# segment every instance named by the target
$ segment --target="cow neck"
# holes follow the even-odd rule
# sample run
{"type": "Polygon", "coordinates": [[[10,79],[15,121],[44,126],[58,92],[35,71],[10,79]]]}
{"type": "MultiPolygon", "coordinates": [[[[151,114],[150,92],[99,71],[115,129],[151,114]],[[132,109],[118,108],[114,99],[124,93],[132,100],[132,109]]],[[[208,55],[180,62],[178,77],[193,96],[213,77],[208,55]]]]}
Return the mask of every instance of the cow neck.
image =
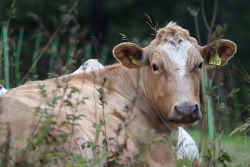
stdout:
{"type": "Polygon", "coordinates": [[[154,137],[155,139],[162,138],[166,143],[155,144],[151,146],[153,148],[147,153],[154,161],[159,162],[163,160],[162,164],[164,164],[167,158],[174,158],[174,149],[171,145],[171,134],[172,130],[170,129],[168,125],[164,124],[160,116],[157,113],[160,111],[156,111],[157,106],[153,104],[151,97],[153,97],[149,93],[148,88],[149,78],[147,78],[147,68],[142,68],[140,71],[140,80],[138,81],[139,72],[138,69],[130,69],[125,67],[121,65],[115,65],[113,66],[105,67],[105,70],[99,70],[100,73],[96,75],[96,79],[99,77],[98,83],[101,84],[105,76],[107,79],[106,88],[110,89],[125,98],[132,104],[135,99],[135,107],[132,111],[136,116],[137,119],[141,119],[146,121],[140,121],[140,126],[136,121],[131,122],[131,126],[128,126],[129,131],[135,136],[141,138],[146,139],[148,135],[148,130],[144,131],[140,130],[150,128],[155,130],[154,137]],[[165,157],[164,159],[158,159],[158,155],[157,157],[155,151],[156,149],[158,154],[165,157]],[[138,136],[136,135],[141,134],[138,136]]]}
{"type": "MultiPolygon", "coordinates": [[[[148,88],[147,84],[149,80],[146,76],[148,75],[144,75],[146,71],[141,73],[139,87],[141,89],[138,89],[138,69],[129,69],[119,64],[117,65],[107,66],[103,69],[98,69],[91,72],[83,73],[72,75],[70,77],[78,80],[82,80],[86,79],[91,81],[100,86],[103,82],[105,77],[108,80],[105,84],[105,88],[109,89],[119,94],[130,102],[133,102],[136,98],[135,106],[139,109],[140,113],[136,113],[143,116],[150,126],[149,127],[154,129],[161,134],[164,133],[168,135],[171,134],[173,127],[170,126],[168,122],[166,124],[166,120],[163,119],[155,104],[154,104],[150,94],[148,92],[148,88]]],[[[141,70],[147,70],[146,68],[141,70]]]]}

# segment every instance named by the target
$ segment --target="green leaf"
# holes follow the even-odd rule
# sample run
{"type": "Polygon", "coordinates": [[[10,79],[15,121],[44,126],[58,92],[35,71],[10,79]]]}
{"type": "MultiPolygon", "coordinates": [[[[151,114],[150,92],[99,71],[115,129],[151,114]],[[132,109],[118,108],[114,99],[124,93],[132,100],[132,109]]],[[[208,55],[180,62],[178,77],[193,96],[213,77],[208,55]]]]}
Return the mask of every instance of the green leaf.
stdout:
{"type": "Polygon", "coordinates": [[[184,159],[184,165],[187,167],[191,167],[192,165],[192,163],[190,159],[186,157],[184,157],[183,161],[184,159]]]}
{"type": "Polygon", "coordinates": [[[238,88],[233,88],[229,94],[226,96],[229,97],[233,98],[235,93],[239,92],[240,89],[238,88]]]}
{"type": "Polygon", "coordinates": [[[83,158],[82,154],[76,154],[73,156],[73,160],[77,162],[76,163],[82,164],[87,163],[87,160],[84,158],[83,158]]]}
{"type": "Polygon", "coordinates": [[[184,163],[184,160],[182,159],[178,159],[180,160],[176,160],[175,163],[174,161],[175,167],[183,167],[184,163]]]}
{"type": "Polygon", "coordinates": [[[123,121],[121,122],[125,122],[125,117],[120,114],[120,113],[116,111],[112,113],[110,113],[123,121]]]}

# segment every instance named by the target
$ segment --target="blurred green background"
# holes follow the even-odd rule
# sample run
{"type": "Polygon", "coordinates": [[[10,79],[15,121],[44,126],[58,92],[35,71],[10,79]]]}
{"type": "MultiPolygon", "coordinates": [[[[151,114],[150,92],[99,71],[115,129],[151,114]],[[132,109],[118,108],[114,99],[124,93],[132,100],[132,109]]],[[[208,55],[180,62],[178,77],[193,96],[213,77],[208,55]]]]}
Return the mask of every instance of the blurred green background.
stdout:
{"type": "MultiPolygon", "coordinates": [[[[187,7],[193,7],[200,8],[201,4],[200,0],[179,1],[161,0],[80,0],[75,11],[69,20],[69,23],[60,30],[60,41],[66,42],[71,37],[79,39],[81,42],[78,47],[84,47],[84,44],[95,37],[100,45],[108,45],[111,49],[118,43],[122,42],[119,33],[125,34],[133,40],[135,38],[140,42],[149,38],[152,31],[145,23],[146,19],[145,12],[149,15],[153,21],[158,21],[159,27],[163,27],[170,21],[174,21],[190,31],[191,36],[196,37],[193,17],[188,12],[187,7]]],[[[55,31],[63,18],[67,16],[67,11],[74,2],[73,0],[38,0],[34,1],[28,0],[17,0],[14,7],[14,11],[11,12],[11,7],[13,0],[0,0],[0,20],[1,22],[10,20],[10,26],[13,31],[18,31],[20,26],[24,26],[25,35],[31,37],[38,31],[44,32],[44,36],[48,36],[55,31]],[[14,16],[9,18],[10,13],[14,16]]],[[[225,34],[225,38],[232,40],[238,45],[238,51],[235,57],[230,63],[236,65],[242,64],[248,70],[250,69],[248,57],[249,53],[248,46],[250,42],[250,2],[247,0],[229,0],[225,1],[218,1],[218,9],[217,13],[216,24],[227,24],[227,30],[225,34]]],[[[198,15],[198,18],[202,44],[206,44],[207,40],[207,34],[200,11],[198,15]]],[[[213,10],[214,1],[209,0],[205,0],[205,11],[209,22],[211,21],[213,10]]]]}

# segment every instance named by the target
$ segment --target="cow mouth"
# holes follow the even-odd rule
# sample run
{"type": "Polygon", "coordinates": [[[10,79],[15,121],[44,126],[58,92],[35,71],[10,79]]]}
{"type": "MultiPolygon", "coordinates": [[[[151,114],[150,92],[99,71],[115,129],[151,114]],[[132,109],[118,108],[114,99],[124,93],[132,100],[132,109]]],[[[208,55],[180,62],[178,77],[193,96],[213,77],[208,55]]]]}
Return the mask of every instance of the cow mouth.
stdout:
{"type": "Polygon", "coordinates": [[[185,119],[180,119],[176,118],[178,119],[172,118],[170,118],[168,119],[170,123],[171,122],[181,124],[190,124],[190,125],[194,124],[200,120],[201,120],[201,118],[203,117],[199,116],[194,119],[187,119],[189,120],[185,119]]]}
{"type": "Polygon", "coordinates": [[[171,122],[179,124],[194,124],[199,120],[190,121],[182,122],[184,121],[173,120],[169,120],[169,122],[171,122]]]}

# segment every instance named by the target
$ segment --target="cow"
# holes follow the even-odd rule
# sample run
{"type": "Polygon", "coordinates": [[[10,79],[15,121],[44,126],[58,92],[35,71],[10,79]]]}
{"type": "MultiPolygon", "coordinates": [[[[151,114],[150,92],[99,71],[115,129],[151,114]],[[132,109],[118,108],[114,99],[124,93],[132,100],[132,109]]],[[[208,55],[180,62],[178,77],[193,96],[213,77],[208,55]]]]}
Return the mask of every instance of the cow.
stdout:
{"type": "MultiPolygon", "coordinates": [[[[82,73],[65,75],[57,78],[40,81],[29,82],[16,88],[11,89],[4,95],[0,97],[0,122],[9,122],[9,126],[12,136],[16,137],[21,136],[25,139],[36,131],[35,127],[40,119],[35,115],[35,108],[38,106],[47,112],[54,112],[53,124],[59,124],[66,121],[69,115],[77,114],[84,115],[81,119],[77,120],[77,125],[72,128],[72,124],[65,126],[65,131],[73,133],[72,137],[68,139],[69,145],[64,145],[71,151],[77,154],[82,153],[83,156],[88,157],[93,156],[91,150],[87,150],[83,147],[78,147],[89,141],[94,141],[102,143],[102,138],[106,138],[112,152],[120,153],[116,146],[126,140],[126,145],[122,154],[118,154],[120,160],[136,158],[141,150],[137,143],[147,143],[149,133],[153,132],[154,140],[162,139],[165,142],[156,142],[152,144],[145,154],[145,162],[147,166],[173,166],[177,157],[175,147],[171,143],[171,137],[172,133],[177,131],[180,126],[188,125],[192,125],[202,118],[199,95],[200,93],[200,71],[203,65],[211,65],[210,60],[218,55],[224,65],[236,52],[236,44],[229,40],[219,39],[204,46],[199,46],[195,38],[191,37],[188,31],[182,28],[172,21],[163,28],[159,29],[156,36],[149,45],[144,48],[140,47],[134,43],[129,42],[121,43],[114,47],[113,55],[121,63],[104,67],[105,68],[82,73]],[[103,130],[103,134],[97,137],[93,125],[96,125],[101,118],[105,124],[103,130]],[[56,99],[52,97],[59,97],[68,105],[64,105],[60,102],[51,104],[51,101],[44,103],[44,96],[47,99],[56,99]],[[73,95],[71,91],[63,91],[67,88],[73,87],[80,91],[73,95]],[[86,99],[81,104],[78,99],[86,99]],[[47,107],[48,104],[53,107],[47,107]],[[118,140],[115,143],[113,139],[118,140]],[[41,89],[42,86],[46,90],[41,89]],[[76,103],[77,107],[73,107],[76,103]]],[[[28,144],[26,140],[16,140],[11,143],[13,148],[23,148],[28,144]]],[[[1,144],[4,139],[0,139],[1,144]]]]}
{"type": "MultiPolygon", "coordinates": [[[[199,151],[198,147],[192,137],[181,127],[179,127],[178,132],[178,139],[177,137],[178,142],[176,147],[178,152],[177,155],[178,155],[178,159],[182,159],[185,157],[189,158],[191,161],[195,159],[195,157],[198,161],[198,162],[202,161],[200,159],[199,151]]],[[[91,71],[97,69],[101,69],[105,67],[100,63],[99,63],[97,59],[89,59],[75,71],[72,73],[75,74],[83,72],[91,71]]]]}

